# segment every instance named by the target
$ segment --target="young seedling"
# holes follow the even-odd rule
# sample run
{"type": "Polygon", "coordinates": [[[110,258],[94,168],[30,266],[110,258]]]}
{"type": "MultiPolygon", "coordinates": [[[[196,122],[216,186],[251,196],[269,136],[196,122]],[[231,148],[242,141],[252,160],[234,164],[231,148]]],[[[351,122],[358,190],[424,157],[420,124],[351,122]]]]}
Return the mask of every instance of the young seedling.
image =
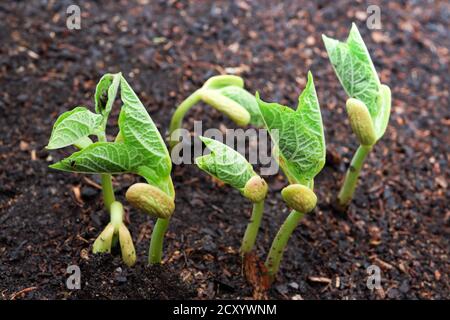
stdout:
{"type": "Polygon", "coordinates": [[[170,147],[172,148],[179,142],[175,132],[177,129],[181,128],[183,119],[188,110],[196,104],[201,101],[209,105],[228,116],[232,120],[239,126],[245,126],[251,124],[258,127],[262,125],[262,120],[260,116],[257,103],[253,95],[244,89],[244,82],[242,78],[232,75],[221,75],[214,76],[207,80],[202,87],[194,92],[179,105],[172,117],[169,129],[169,135],[170,147]]]}
{"type": "Polygon", "coordinates": [[[268,191],[268,187],[264,179],[263,179],[255,173],[250,163],[240,154],[231,148],[215,140],[203,137],[199,137],[211,151],[210,154],[196,158],[195,161],[198,167],[209,174],[239,190],[243,196],[250,200],[253,204],[253,208],[251,218],[245,232],[240,250],[243,256],[251,252],[254,246],[261,222],[264,209],[264,201],[268,191]]]}
{"type": "Polygon", "coordinates": [[[174,190],[170,175],[171,169],[171,161],[165,144],[155,125],[137,96],[120,73],[112,75],[108,74],[103,77],[98,84],[95,96],[95,106],[96,114],[83,107],[78,107],[61,115],[55,123],[48,147],[50,149],[60,148],[71,145],[76,145],[81,150],[49,167],[63,171],[93,174],[101,174],[105,206],[109,210],[111,215],[110,222],[94,243],[93,252],[110,252],[112,246],[118,241],[120,242],[123,259],[128,265],[133,265],[136,259],[135,251],[130,234],[123,223],[123,206],[115,200],[111,179],[111,174],[130,173],[135,173],[145,178],[152,191],[147,193],[148,189],[140,188],[141,184],[132,185],[127,193],[127,197],[132,205],[141,208],[147,208],[144,204],[149,201],[154,209],[145,212],[159,217],[154,229],[150,246],[151,262],[159,262],[161,258],[163,236],[168,224],[168,218],[173,211],[174,190]],[[122,104],[119,119],[119,132],[114,142],[107,142],[105,132],[107,120],[120,85],[122,104]],[[157,215],[160,206],[170,207],[171,212],[164,210],[164,215],[157,215]],[[92,135],[97,136],[98,141],[94,142],[88,137],[92,135]],[[162,198],[161,193],[167,197],[162,198]]]}
{"type": "Polygon", "coordinates": [[[366,46],[355,24],[353,24],[346,42],[343,42],[323,36],[323,40],[331,62],[338,78],[349,98],[346,103],[346,108],[352,129],[360,144],[353,158],[338,196],[338,204],[340,208],[345,209],[351,201],[357,185],[359,175],[365,159],[377,141],[384,135],[389,121],[391,105],[391,91],[387,85],[381,84],[366,46]]]}
{"type": "Polygon", "coordinates": [[[304,215],[315,208],[318,199],[313,191],[314,183],[314,178],[321,170],[325,163],[325,155],[326,151],[321,113],[311,73],[309,71],[307,84],[299,99],[297,110],[274,103],[267,103],[259,99],[258,93],[257,100],[266,127],[269,131],[274,144],[273,153],[290,184],[282,190],[282,197],[288,206],[293,209],[280,228],[274,239],[265,263],[271,281],[273,281],[279,269],[284,250],[290,237],[304,215]]]}

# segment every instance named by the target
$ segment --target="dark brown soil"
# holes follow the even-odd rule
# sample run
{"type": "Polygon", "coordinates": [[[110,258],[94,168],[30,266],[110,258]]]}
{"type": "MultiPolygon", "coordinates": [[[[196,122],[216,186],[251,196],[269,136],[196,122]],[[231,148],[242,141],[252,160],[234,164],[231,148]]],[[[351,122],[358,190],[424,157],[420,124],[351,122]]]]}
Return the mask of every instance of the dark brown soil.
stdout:
{"type": "MultiPolygon", "coordinates": [[[[73,1],[49,1],[1,2],[0,7],[0,264],[0,299],[115,298],[179,299],[188,298],[252,298],[252,290],[242,276],[238,249],[250,212],[250,204],[231,188],[218,185],[193,165],[175,166],[173,174],[177,194],[175,211],[166,240],[164,266],[155,268],[144,268],[150,235],[154,221],[128,207],[129,226],[136,246],[139,262],[133,270],[121,266],[119,257],[96,257],[90,253],[93,241],[109,220],[102,206],[101,193],[91,181],[98,182],[98,177],[61,173],[48,169],[48,165],[68,154],[71,149],[48,153],[45,149],[53,122],[59,114],[77,105],[92,106],[95,84],[103,73],[122,71],[162,130],[167,128],[174,106],[212,75],[232,71],[244,77],[251,93],[258,89],[264,99],[294,105],[310,68],[313,72],[324,119],[328,149],[327,165],[316,181],[319,207],[304,219],[290,240],[278,279],[269,293],[269,298],[296,299],[427,299],[450,298],[448,179],[449,129],[449,49],[448,24],[450,9],[446,2],[408,1],[398,2],[386,1],[381,4],[382,30],[369,31],[365,27],[366,3],[345,1],[214,1],[82,1],[82,29],[70,31],[65,26],[65,10],[73,1]],[[367,161],[355,199],[345,216],[333,209],[332,203],[356,145],[343,108],[345,95],[332,70],[320,38],[321,32],[344,39],[353,20],[358,24],[383,82],[389,84],[393,92],[393,104],[390,127],[367,161]],[[366,268],[373,263],[382,268],[382,290],[370,291],[366,285],[366,268]],[[81,267],[82,289],[77,292],[66,289],[66,267],[73,264],[81,267]]],[[[278,193],[285,184],[282,176],[268,177],[271,188],[257,247],[258,254],[263,259],[277,230],[288,212],[278,193]]],[[[235,127],[228,119],[211,109],[198,106],[189,113],[185,127],[192,129],[193,120],[203,120],[204,127],[235,127]]],[[[136,177],[125,175],[114,180],[119,200],[136,177]]]]}

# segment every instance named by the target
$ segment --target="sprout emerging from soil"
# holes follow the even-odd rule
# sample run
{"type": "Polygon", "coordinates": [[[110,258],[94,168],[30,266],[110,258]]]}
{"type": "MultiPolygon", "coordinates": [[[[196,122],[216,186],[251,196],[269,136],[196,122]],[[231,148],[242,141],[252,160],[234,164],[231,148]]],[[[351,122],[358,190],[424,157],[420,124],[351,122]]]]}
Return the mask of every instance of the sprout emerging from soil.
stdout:
{"type": "Polygon", "coordinates": [[[260,116],[257,103],[253,95],[244,89],[244,82],[242,78],[232,75],[221,75],[214,76],[207,80],[202,87],[194,92],[179,105],[172,117],[169,129],[169,134],[170,148],[173,148],[178,142],[175,131],[181,127],[183,119],[188,110],[196,104],[201,101],[211,106],[226,115],[238,125],[243,126],[250,124],[257,126],[262,126],[262,120],[260,116]]]}
{"type": "Polygon", "coordinates": [[[312,75],[309,71],[307,84],[299,99],[297,110],[274,103],[267,103],[259,99],[258,93],[257,100],[266,127],[269,131],[274,144],[273,153],[290,184],[282,190],[282,197],[288,206],[293,209],[280,228],[274,239],[265,263],[271,281],[273,281],[279,269],[284,250],[290,237],[304,215],[315,208],[318,199],[313,191],[314,183],[314,178],[324,166],[326,149],[320,108],[315,89],[312,75]]]}
{"type": "Polygon", "coordinates": [[[268,190],[268,186],[264,179],[255,173],[250,163],[241,155],[233,149],[218,141],[203,137],[199,137],[211,151],[210,154],[196,158],[195,161],[198,167],[209,174],[239,190],[243,196],[250,200],[253,204],[253,208],[251,218],[244,235],[240,251],[243,256],[251,252],[255,244],[264,209],[264,203],[268,190]]]}
{"type": "Polygon", "coordinates": [[[352,160],[338,197],[338,206],[345,210],[351,201],[356,188],[359,175],[365,159],[375,144],[385,133],[389,120],[391,105],[391,92],[388,86],[381,84],[368,51],[360,34],[355,24],[353,24],[346,42],[343,42],[323,36],[323,41],[336,74],[349,97],[346,104],[346,108],[352,129],[360,144],[352,160]]]}
{"type": "Polygon", "coordinates": [[[174,209],[173,200],[175,195],[170,175],[171,169],[171,160],[167,149],[161,136],[149,115],[139,99],[121,73],[104,75],[97,86],[95,96],[95,114],[84,107],[78,107],[61,115],[55,122],[47,149],[56,149],[73,145],[81,150],[50,166],[57,170],[93,174],[101,174],[102,180],[102,189],[105,207],[110,211],[110,222],[94,243],[93,252],[110,252],[112,247],[119,241],[124,262],[131,267],[135,262],[136,256],[131,236],[123,221],[123,207],[115,198],[111,178],[112,174],[133,173],[141,176],[146,179],[149,187],[162,193],[164,197],[155,192],[146,193],[139,183],[129,189],[142,192],[142,199],[135,195],[128,198],[131,204],[141,209],[147,209],[145,201],[151,202],[154,207],[158,207],[158,201],[163,198],[172,201],[169,205],[165,204],[164,214],[159,215],[152,237],[150,249],[151,254],[150,261],[156,263],[161,261],[162,243],[168,220],[174,209]],[[122,104],[118,122],[119,132],[114,142],[108,142],[106,138],[106,124],[120,86],[122,104]],[[97,136],[97,141],[93,142],[89,136],[97,136]]]}
{"type": "Polygon", "coordinates": [[[120,244],[123,261],[129,266],[133,266],[136,260],[136,255],[131,235],[123,222],[123,216],[124,212],[122,204],[115,200],[110,206],[111,217],[111,221],[95,241],[93,247],[93,252],[98,253],[111,252],[111,250],[113,243],[118,240],[120,244]]]}

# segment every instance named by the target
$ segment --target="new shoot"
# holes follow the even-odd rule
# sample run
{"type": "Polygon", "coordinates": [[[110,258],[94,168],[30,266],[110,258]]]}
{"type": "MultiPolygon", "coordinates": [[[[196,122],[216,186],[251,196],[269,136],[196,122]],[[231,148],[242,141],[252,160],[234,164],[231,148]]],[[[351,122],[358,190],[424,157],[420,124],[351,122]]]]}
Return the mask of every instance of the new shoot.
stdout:
{"type": "Polygon", "coordinates": [[[267,195],[268,187],[264,179],[255,173],[250,163],[240,154],[236,151],[222,143],[205,137],[200,137],[204,144],[211,150],[210,154],[196,158],[195,161],[198,167],[212,176],[240,191],[243,196],[250,200],[253,204],[252,214],[244,235],[240,250],[242,257],[251,252],[254,246],[263,215],[264,207],[264,201],[267,195]]]}
{"type": "MultiPolygon", "coordinates": [[[[78,107],[61,115],[54,125],[48,148],[55,149],[71,145],[77,146],[81,150],[49,167],[63,171],[102,175],[102,183],[105,206],[110,212],[110,222],[94,243],[93,252],[110,252],[112,247],[119,241],[124,262],[131,266],[135,263],[136,256],[131,236],[123,222],[123,206],[115,200],[114,192],[111,180],[111,174],[132,173],[145,177],[148,184],[166,194],[173,202],[174,196],[174,191],[170,175],[171,169],[171,161],[165,144],[155,125],[137,96],[122,75],[118,73],[104,75],[97,86],[95,97],[95,114],[84,107],[78,107]],[[108,142],[106,138],[106,123],[119,88],[122,104],[118,122],[119,132],[114,142],[108,142]],[[89,136],[97,136],[97,141],[93,142],[89,136]]],[[[155,243],[154,256],[161,256],[162,240],[168,222],[167,215],[162,222],[158,221],[152,235],[152,243],[155,243]]],[[[136,204],[131,201],[132,206],[136,204]]]]}
{"type": "Polygon", "coordinates": [[[282,170],[288,179],[289,185],[282,190],[282,197],[285,202],[292,210],[278,231],[273,241],[265,264],[272,282],[279,270],[284,250],[290,237],[304,215],[314,209],[317,202],[317,198],[313,190],[314,184],[314,177],[320,172],[324,165],[326,151],[322,120],[318,101],[311,73],[309,71],[307,84],[299,99],[297,110],[275,103],[267,103],[259,99],[258,93],[257,100],[265,125],[269,132],[273,143],[273,155],[278,162],[282,170]]]}
{"type": "Polygon", "coordinates": [[[352,129],[360,145],[357,150],[350,164],[343,184],[338,196],[338,204],[341,209],[345,210],[350,203],[357,185],[359,175],[365,160],[375,144],[385,133],[389,120],[391,105],[391,91],[387,85],[381,84],[368,51],[360,34],[355,24],[353,24],[346,42],[343,42],[323,36],[323,40],[331,62],[338,78],[349,98],[346,103],[346,108],[352,129]]]}
{"type": "Polygon", "coordinates": [[[257,103],[254,96],[244,89],[244,82],[242,78],[232,75],[221,75],[214,76],[207,80],[202,87],[194,92],[179,105],[172,117],[169,129],[169,136],[170,148],[173,148],[178,142],[180,137],[177,133],[176,130],[181,128],[183,119],[188,110],[199,102],[202,101],[207,104],[226,115],[239,126],[244,126],[251,124],[258,127],[262,126],[262,120],[260,116],[257,103]]]}

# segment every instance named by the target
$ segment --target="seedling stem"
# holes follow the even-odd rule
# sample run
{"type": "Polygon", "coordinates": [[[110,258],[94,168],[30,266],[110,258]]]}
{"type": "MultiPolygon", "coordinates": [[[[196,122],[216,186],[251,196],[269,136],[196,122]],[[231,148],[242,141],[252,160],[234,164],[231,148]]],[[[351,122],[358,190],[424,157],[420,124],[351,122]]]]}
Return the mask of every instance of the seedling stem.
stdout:
{"type": "Polygon", "coordinates": [[[359,175],[362,168],[365,160],[367,156],[370,152],[373,146],[368,146],[360,145],[355,154],[347,171],[343,185],[340,192],[338,196],[338,201],[340,206],[344,208],[348,206],[352,199],[355,190],[357,185],[359,175]]]}
{"type": "Polygon", "coordinates": [[[240,250],[242,254],[248,253],[251,251],[255,244],[258,232],[261,222],[264,210],[264,200],[259,202],[253,203],[252,215],[251,216],[250,221],[247,227],[245,232],[240,250]]]}

